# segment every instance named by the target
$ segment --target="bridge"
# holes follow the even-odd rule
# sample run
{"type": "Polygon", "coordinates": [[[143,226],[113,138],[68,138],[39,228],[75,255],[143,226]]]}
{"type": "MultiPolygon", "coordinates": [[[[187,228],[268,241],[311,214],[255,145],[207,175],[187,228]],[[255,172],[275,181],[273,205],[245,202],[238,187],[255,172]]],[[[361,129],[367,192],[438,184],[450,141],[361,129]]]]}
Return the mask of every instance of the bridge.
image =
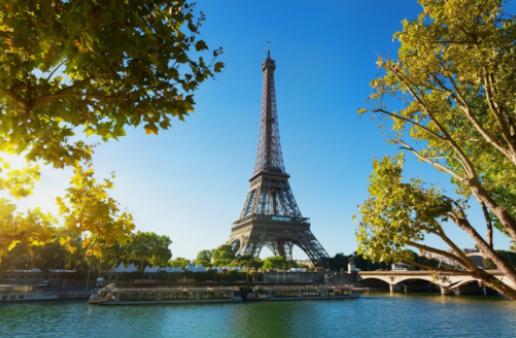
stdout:
{"type": "MultiPolygon", "coordinates": [[[[431,283],[439,287],[442,295],[451,293],[460,294],[460,287],[464,285],[476,281],[479,285],[483,284],[481,280],[463,272],[446,272],[424,271],[360,271],[358,274],[360,281],[373,279],[382,281],[388,284],[390,293],[394,292],[396,288],[403,287],[406,292],[407,286],[402,283],[411,280],[423,280],[431,283]]],[[[494,270],[487,270],[485,271],[493,275],[506,284],[516,289],[516,286],[512,284],[502,271],[494,270]]]]}

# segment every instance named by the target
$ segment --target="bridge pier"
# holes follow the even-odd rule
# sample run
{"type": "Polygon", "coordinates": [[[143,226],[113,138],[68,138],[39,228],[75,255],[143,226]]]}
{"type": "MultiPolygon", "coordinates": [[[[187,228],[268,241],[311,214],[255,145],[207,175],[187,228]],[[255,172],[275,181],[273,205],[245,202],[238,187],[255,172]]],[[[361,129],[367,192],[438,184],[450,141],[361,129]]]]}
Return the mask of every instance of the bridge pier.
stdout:
{"type": "Polygon", "coordinates": [[[440,286],[440,291],[441,295],[447,295],[448,291],[446,287],[442,286],[440,286]]]}
{"type": "Polygon", "coordinates": [[[393,294],[394,293],[394,289],[395,285],[390,283],[389,284],[389,290],[390,294],[393,294]]]}

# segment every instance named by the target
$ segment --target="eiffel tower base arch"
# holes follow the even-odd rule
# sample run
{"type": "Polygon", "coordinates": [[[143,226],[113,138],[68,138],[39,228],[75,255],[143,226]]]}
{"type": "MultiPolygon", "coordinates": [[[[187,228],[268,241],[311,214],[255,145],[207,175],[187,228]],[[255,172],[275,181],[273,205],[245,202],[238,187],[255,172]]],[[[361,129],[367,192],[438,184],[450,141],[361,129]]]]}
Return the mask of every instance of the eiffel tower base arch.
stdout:
{"type": "Polygon", "coordinates": [[[274,220],[272,216],[254,215],[256,216],[242,222],[235,222],[228,244],[231,244],[237,255],[258,257],[263,247],[267,247],[276,256],[282,256],[289,260],[293,259],[292,255],[293,247],[296,246],[304,252],[314,265],[319,266],[323,265],[325,259],[328,255],[322,246],[310,230],[310,225],[306,218],[293,218],[279,222],[274,220]]]}

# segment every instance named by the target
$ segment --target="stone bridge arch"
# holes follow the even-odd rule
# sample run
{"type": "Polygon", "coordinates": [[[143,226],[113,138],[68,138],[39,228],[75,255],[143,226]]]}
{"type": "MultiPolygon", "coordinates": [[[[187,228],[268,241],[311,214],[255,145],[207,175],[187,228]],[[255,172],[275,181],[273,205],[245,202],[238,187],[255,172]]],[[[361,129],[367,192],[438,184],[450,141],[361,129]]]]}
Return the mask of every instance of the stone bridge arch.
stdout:
{"type": "MultiPolygon", "coordinates": [[[[472,282],[476,281],[480,283],[479,279],[472,276],[468,273],[459,271],[453,272],[414,271],[413,271],[366,271],[362,272],[359,272],[359,280],[363,280],[374,279],[382,281],[389,285],[389,290],[393,293],[395,286],[409,280],[421,280],[426,281],[434,285],[439,287],[442,294],[456,293],[460,292],[460,287],[472,282]]],[[[516,287],[505,274],[497,270],[485,270],[503,282],[512,287],[516,287]]]]}
{"type": "MultiPolygon", "coordinates": [[[[391,284],[391,283],[388,277],[378,276],[366,276],[368,277],[364,277],[360,278],[360,281],[378,281],[385,285],[386,288],[390,290],[392,289],[391,284]]],[[[368,287],[369,289],[369,286],[368,287]]]]}
{"type": "MultiPolygon", "coordinates": [[[[361,275],[360,278],[361,281],[366,280],[378,280],[383,282],[387,284],[391,293],[394,292],[395,288],[404,282],[409,281],[423,281],[427,282],[436,286],[442,290],[446,286],[446,281],[439,276],[425,275],[407,275],[380,274],[376,275],[361,275]]],[[[404,287],[406,291],[406,286],[404,286],[404,287]]]]}

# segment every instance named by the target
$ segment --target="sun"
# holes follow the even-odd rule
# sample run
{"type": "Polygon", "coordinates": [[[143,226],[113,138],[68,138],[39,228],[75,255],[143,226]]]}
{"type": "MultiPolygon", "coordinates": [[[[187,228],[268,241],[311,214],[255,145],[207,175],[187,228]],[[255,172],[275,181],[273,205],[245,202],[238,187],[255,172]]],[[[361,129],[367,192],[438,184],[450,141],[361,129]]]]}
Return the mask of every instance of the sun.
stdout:
{"type": "Polygon", "coordinates": [[[26,159],[24,155],[16,154],[3,151],[0,151],[0,165],[2,169],[2,173],[5,170],[11,170],[16,169],[20,170],[31,166],[26,159]]]}

